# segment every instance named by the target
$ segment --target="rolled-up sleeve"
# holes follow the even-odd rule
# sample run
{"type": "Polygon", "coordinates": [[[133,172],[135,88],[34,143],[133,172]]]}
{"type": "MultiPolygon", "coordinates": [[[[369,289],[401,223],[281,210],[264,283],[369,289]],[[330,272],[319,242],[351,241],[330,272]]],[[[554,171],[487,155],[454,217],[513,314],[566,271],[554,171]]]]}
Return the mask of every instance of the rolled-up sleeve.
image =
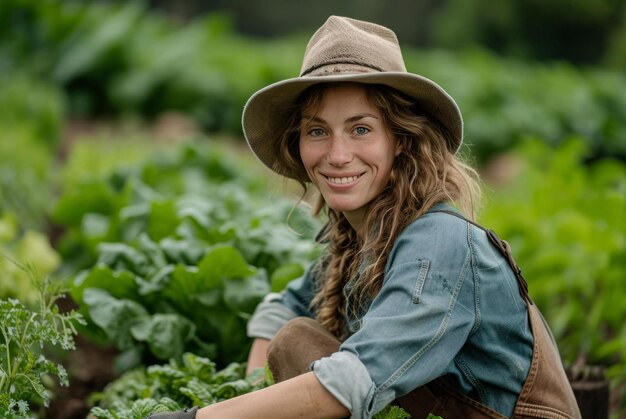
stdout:
{"type": "Polygon", "coordinates": [[[315,362],[314,370],[321,384],[351,411],[352,418],[370,418],[393,400],[434,379],[443,374],[465,342],[476,322],[470,251],[462,223],[457,224],[454,231],[439,231],[438,224],[427,222],[428,216],[425,222],[416,222],[401,235],[389,256],[383,286],[362,319],[360,328],[341,345],[340,352],[315,362]]]}
{"type": "MultiPolygon", "coordinates": [[[[343,405],[349,409],[352,413],[352,417],[359,417],[360,412],[366,410],[364,405],[369,397],[370,393],[373,393],[373,387],[371,378],[367,369],[355,354],[349,351],[341,350],[327,358],[323,358],[314,362],[312,368],[321,384],[343,405]],[[336,370],[339,366],[340,370],[336,370]]],[[[391,402],[393,398],[384,404],[386,405],[391,402]]]]}
{"type": "Polygon", "coordinates": [[[313,273],[315,264],[311,264],[305,272],[303,276],[290,282],[286,288],[280,293],[274,293],[268,294],[255,310],[247,325],[247,333],[250,338],[257,338],[272,339],[279,329],[292,319],[301,316],[312,317],[313,315],[310,308],[310,304],[314,296],[313,273]]]}

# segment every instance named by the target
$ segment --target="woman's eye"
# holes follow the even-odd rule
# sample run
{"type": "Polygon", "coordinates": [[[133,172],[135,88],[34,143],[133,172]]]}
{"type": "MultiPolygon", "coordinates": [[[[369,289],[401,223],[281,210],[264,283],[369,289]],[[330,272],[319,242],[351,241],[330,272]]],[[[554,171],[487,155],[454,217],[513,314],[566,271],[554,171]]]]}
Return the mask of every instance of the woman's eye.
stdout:
{"type": "Polygon", "coordinates": [[[319,128],[315,128],[308,131],[308,135],[315,137],[323,136],[325,133],[323,129],[319,128]]]}
{"type": "Polygon", "coordinates": [[[362,135],[366,134],[370,131],[368,128],[364,127],[356,127],[354,130],[354,132],[358,135],[362,135]]]}

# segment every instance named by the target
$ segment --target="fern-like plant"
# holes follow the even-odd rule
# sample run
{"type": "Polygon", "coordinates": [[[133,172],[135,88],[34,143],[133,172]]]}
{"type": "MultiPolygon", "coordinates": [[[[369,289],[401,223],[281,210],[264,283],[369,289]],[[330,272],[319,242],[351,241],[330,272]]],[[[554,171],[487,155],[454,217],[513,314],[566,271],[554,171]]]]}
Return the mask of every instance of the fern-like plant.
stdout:
{"type": "Polygon", "coordinates": [[[20,269],[24,270],[35,285],[39,293],[39,309],[32,310],[16,299],[0,300],[0,417],[9,419],[28,418],[32,402],[48,405],[51,395],[44,385],[42,378],[46,375],[56,376],[61,385],[68,386],[68,376],[63,366],[47,359],[42,351],[49,346],[58,346],[64,350],[75,350],[74,336],[77,332],[74,323],[84,323],[80,314],[75,312],[60,313],[55,302],[62,294],[62,288],[59,282],[38,276],[35,268],[31,265],[25,266],[13,261],[20,269]]]}

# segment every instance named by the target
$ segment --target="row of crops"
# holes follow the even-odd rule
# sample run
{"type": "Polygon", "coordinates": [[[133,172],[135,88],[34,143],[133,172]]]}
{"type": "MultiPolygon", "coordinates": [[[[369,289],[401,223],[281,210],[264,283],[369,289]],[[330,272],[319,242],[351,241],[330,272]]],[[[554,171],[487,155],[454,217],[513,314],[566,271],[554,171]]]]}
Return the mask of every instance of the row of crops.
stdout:
{"type": "MultiPolygon", "coordinates": [[[[121,2],[117,4],[82,4],[78,2],[7,0],[0,5],[0,36],[3,59],[0,63],[0,75],[32,74],[53,89],[60,86],[65,93],[63,106],[72,114],[92,117],[105,115],[153,117],[166,110],[176,109],[194,118],[205,130],[239,133],[241,110],[250,93],[269,83],[298,74],[308,33],[263,42],[241,37],[232,31],[229,17],[217,14],[203,15],[190,22],[175,23],[135,2],[121,2]]],[[[565,63],[539,64],[499,60],[480,50],[453,54],[443,51],[419,51],[406,46],[404,52],[407,69],[432,78],[444,86],[459,103],[465,114],[467,137],[479,157],[486,158],[533,134],[554,145],[559,144],[569,135],[582,135],[594,155],[626,155],[623,133],[626,126],[626,99],[622,93],[626,88],[626,81],[622,75],[597,69],[579,69],[565,63]]],[[[48,107],[37,105],[41,112],[57,112],[47,98],[48,107]]],[[[9,76],[3,84],[11,86],[21,81],[9,76]]],[[[49,115],[42,129],[53,122],[49,115]]],[[[20,95],[19,85],[13,93],[20,95]]]]}
{"type": "MultiPolygon", "coordinates": [[[[115,350],[115,370],[119,378],[83,401],[97,418],[129,418],[218,401],[266,385],[268,381],[244,377],[244,363],[250,343],[245,334],[245,323],[261,298],[301,274],[307,263],[321,251],[311,240],[321,224],[274,185],[238,140],[241,109],[248,95],[265,84],[297,74],[306,37],[298,36],[264,42],[240,37],[231,30],[227,18],[215,14],[184,24],[174,23],[135,3],[86,5],[72,2],[7,0],[0,5],[0,72],[0,314],[0,417],[50,417],[47,406],[63,384],[72,386],[74,338],[115,350]],[[152,132],[137,128],[171,110],[187,115],[202,131],[176,142],[156,140],[152,132]],[[105,119],[115,130],[93,130],[68,140],[68,130],[75,120],[105,119]],[[54,302],[62,291],[75,311],[59,310],[54,302]]],[[[580,379],[598,366],[610,383],[614,416],[626,406],[626,281],[626,95],[626,77],[597,69],[578,69],[563,63],[535,64],[503,60],[478,50],[455,55],[441,51],[423,51],[404,47],[408,68],[437,80],[458,100],[466,120],[467,148],[487,180],[487,196],[480,222],[494,229],[510,243],[531,289],[530,293],[551,324],[565,364],[580,372],[580,379]]]]}

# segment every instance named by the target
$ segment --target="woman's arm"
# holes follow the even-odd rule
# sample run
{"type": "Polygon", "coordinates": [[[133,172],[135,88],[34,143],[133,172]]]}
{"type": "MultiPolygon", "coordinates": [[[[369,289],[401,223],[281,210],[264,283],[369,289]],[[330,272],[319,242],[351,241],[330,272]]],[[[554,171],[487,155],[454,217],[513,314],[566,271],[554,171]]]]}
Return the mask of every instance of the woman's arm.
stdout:
{"type": "Polygon", "coordinates": [[[246,371],[246,375],[248,375],[254,370],[258,368],[264,368],[267,357],[266,358],[267,351],[270,341],[266,339],[260,338],[256,338],[253,342],[248,358],[246,371]]]}
{"type": "Polygon", "coordinates": [[[202,408],[196,413],[196,419],[265,419],[288,419],[301,417],[306,418],[341,418],[349,416],[350,412],[329,392],[321,385],[313,372],[309,372],[260,390],[202,408]]]}

